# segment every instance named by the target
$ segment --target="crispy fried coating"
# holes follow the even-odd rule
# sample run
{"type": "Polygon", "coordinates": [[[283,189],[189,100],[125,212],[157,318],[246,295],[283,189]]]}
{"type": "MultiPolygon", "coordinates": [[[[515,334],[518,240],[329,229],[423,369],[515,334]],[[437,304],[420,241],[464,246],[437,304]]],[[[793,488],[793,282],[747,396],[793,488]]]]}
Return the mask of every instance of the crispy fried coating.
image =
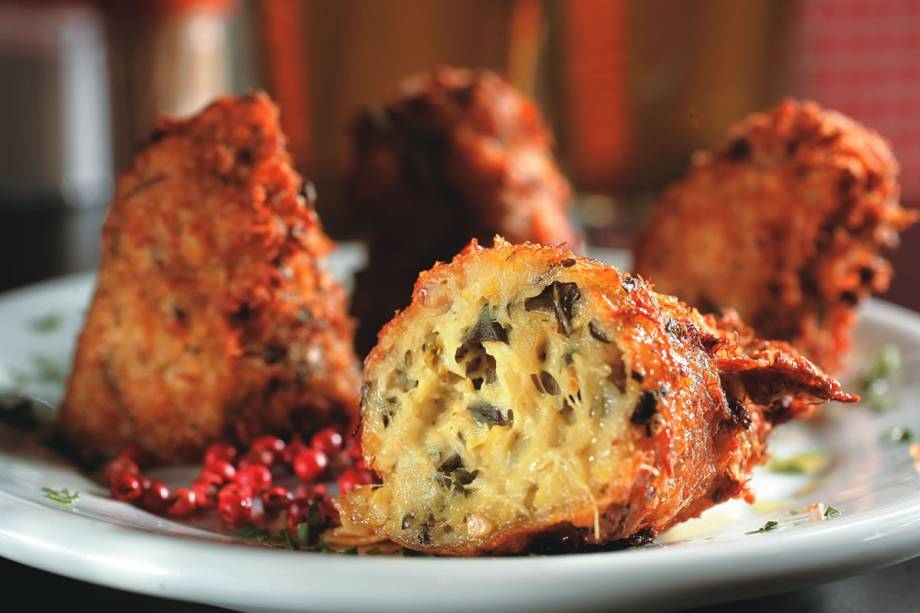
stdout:
{"type": "Polygon", "coordinates": [[[635,270],[661,290],[709,312],[731,307],[763,337],[789,340],[801,351],[829,371],[837,371],[844,363],[856,317],[854,307],[867,296],[887,290],[892,270],[880,251],[897,244],[899,232],[918,218],[899,206],[898,166],[886,142],[879,135],[840,114],[811,103],[785,100],[768,113],[753,115],[732,129],[728,140],[713,151],[695,154],[689,174],[666,191],[635,245],[635,270]]]}
{"type": "Polygon", "coordinates": [[[353,349],[353,322],[347,317],[346,295],[322,265],[333,244],[323,232],[312,204],[301,195],[302,180],[291,166],[274,104],[262,93],[235,98],[221,98],[190,119],[164,119],[120,181],[102,233],[103,252],[97,289],[81,336],[59,420],[59,429],[86,455],[110,455],[129,445],[140,447],[162,460],[191,459],[216,437],[230,435],[244,440],[263,432],[303,431],[329,423],[347,423],[357,412],[360,375],[353,349]]]}
{"type": "Polygon", "coordinates": [[[431,74],[408,79],[401,87],[402,97],[384,106],[366,108],[352,125],[353,159],[347,178],[348,198],[353,209],[370,229],[370,266],[358,275],[352,309],[359,321],[358,347],[364,353],[373,345],[380,327],[393,316],[394,310],[404,307],[418,273],[437,262],[449,259],[473,237],[487,239],[498,232],[514,243],[528,241],[544,244],[565,244],[574,249],[582,242],[566,215],[572,190],[552,160],[552,138],[536,106],[491,72],[442,68],[431,74]]]}
{"type": "Polygon", "coordinates": [[[764,460],[767,436],[775,424],[806,412],[808,402],[856,400],[786,343],[758,340],[736,318],[704,316],[674,298],[654,293],[643,279],[557,248],[525,244],[514,246],[498,238],[492,248],[484,249],[474,241],[449,264],[439,264],[418,278],[411,305],[387,325],[366,361],[362,399],[363,447],[367,461],[384,483],[358,489],[337,500],[346,531],[378,533],[412,549],[450,555],[521,552],[535,541],[589,545],[653,535],[726,499],[745,495],[752,467],[764,460]]]}

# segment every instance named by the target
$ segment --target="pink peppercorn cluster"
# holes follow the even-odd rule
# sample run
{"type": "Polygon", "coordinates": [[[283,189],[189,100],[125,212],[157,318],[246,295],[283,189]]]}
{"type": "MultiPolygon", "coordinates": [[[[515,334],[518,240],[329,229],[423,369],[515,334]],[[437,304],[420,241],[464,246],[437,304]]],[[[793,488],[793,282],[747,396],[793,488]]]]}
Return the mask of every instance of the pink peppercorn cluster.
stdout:
{"type": "Polygon", "coordinates": [[[274,436],[263,436],[257,439],[243,452],[235,445],[214,442],[206,451],[201,472],[190,487],[181,487],[171,490],[162,482],[149,479],[141,471],[146,463],[142,454],[132,449],[125,450],[105,466],[105,476],[114,499],[134,504],[150,512],[175,518],[185,518],[215,508],[221,521],[227,527],[263,526],[286,515],[286,527],[292,533],[313,513],[318,512],[324,525],[335,525],[339,521],[323,480],[335,478],[340,494],[349,491],[359,485],[373,483],[373,473],[365,467],[359,446],[355,444],[346,447],[344,437],[332,428],[315,433],[308,446],[298,436],[289,442],[274,436]],[[301,482],[291,489],[278,484],[279,480],[291,481],[291,474],[301,482]]]}

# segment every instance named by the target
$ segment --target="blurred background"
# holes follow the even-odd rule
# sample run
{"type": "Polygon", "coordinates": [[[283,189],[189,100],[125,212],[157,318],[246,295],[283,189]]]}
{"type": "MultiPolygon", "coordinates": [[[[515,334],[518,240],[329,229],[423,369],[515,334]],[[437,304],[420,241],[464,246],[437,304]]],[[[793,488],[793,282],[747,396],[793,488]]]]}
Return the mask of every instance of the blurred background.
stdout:
{"type": "MultiPolygon", "coordinates": [[[[348,154],[347,125],[357,106],[392,98],[402,77],[443,64],[492,68],[539,102],[557,138],[560,164],[579,192],[575,210],[595,244],[624,247],[663,186],[686,171],[691,151],[720,141],[729,124],[788,95],[810,98],[855,117],[889,138],[902,165],[903,198],[908,205],[920,203],[920,3],[906,0],[445,0],[168,0],[0,1],[0,262],[0,290],[96,265],[99,231],[116,174],[124,169],[160,114],[190,114],[218,95],[265,88],[281,106],[283,123],[297,167],[318,186],[320,216],[335,239],[352,238],[352,223],[340,199],[340,175],[348,154]]],[[[914,228],[895,257],[897,276],[889,298],[920,310],[920,229],[914,228]]]]}

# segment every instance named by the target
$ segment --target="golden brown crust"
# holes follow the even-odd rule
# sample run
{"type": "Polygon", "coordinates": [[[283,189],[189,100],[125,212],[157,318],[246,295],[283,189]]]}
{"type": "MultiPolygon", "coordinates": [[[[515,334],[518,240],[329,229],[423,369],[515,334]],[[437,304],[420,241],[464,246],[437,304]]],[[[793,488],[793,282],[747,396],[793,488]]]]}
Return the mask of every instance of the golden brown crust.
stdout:
{"type": "Polygon", "coordinates": [[[712,152],[698,153],[687,176],[669,188],[635,244],[635,271],[651,280],[657,289],[707,311],[733,307],[763,337],[787,340],[827,370],[838,370],[846,356],[855,319],[854,306],[869,295],[887,289],[892,269],[879,251],[897,244],[897,233],[918,218],[916,213],[904,210],[898,203],[897,164],[882,137],[845,117],[811,103],[786,100],[768,113],[754,115],[732,129],[728,140],[712,152]]]}
{"type": "MultiPolygon", "coordinates": [[[[652,292],[645,280],[560,249],[529,244],[513,246],[498,238],[494,247],[485,250],[474,241],[448,264],[440,264],[418,277],[411,304],[382,329],[379,343],[366,359],[363,411],[363,446],[368,464],[378,472],[384,484],[380,490],[366,487],[338,500],[345,525],[380,532],[407,547],[448,556],[519,552],[535,539],[564,537],[588,544],[601,544],[639,534],[654,535],[724,500],[743,495],[752,467],[764,460],[766,439],[775,422],[794,417],[807,410],[807,402],[831,399],[844,402],[856,400],[787,344],[757,340],[737,319],[703,316],[675,299],[652,292]],[[623,397],[640,400],[609,420],[625,419],[626,436],[609,442],[617,457],[614,481],[591,484],[591,495],[542,513],[539,509],[480,538],[471,538],[447,544],[429,536],[437,531],[437,523],[419,538],[419,532],[393,523],[391,515],[402,510],[381,504],[379,494],[401,477],[380,467],[393,426],[381,425],[377,390],[389,379],[394,358],[405,349],[403,340],[441,314],[459,310],[460,292],[486,275],[495,277],[482,283],[506,288],[535,273],[531,294],[558,278],[578,285],[580,311],[572,326],[599,325],[610,338],[622,353],[623,397]]],[[[475,466],[480,472],[512,470],[500,460],[493,466],[475,466]]],[[[519,402],[514,408],[516,424],[530,409],[519,402]]],[[[522,475],[515,472],[499,472],[509,486],[522,475]]],[[[475,501],[476,492],[450,503],[446,508],[475,501]]],[[[610,432],[596,422],[595,439],[610,432]]],[[[403,441],[401,454],[408,458],[410,441],[403,441]]],[[[507,327],[510,347],[515,347],[514,331],[507,327]]],[[[603,446],[592,449],[592,457],[603,451],[603,446]]],[[[402,402],[402,412],[415,408],[402,402]]],[[[514,306],[503,307],[512,314],[514,306]]]]}
{"type": "Polygon", "coordinates": [[[492,72],[444,68],[406,80],[401,87],[401,97],[381,107],[368,107],[356,119],[352,128],[353,158],[347,179],[348,200],[356,215],[370,231],[370,266],[358,275],[352,309],[359,320],[358,345],[365,352],[375,343],[378,330],[405,302],[417,274],[439,260],[449,259],[473,237],[487,239],[499,232],[511,241],[562,244],[576,249],[582,240],[566,217],[571,190],[552,158],[553,141],[537,107],[492,72]]]}
{"type": "Polygon", "coordinates": [[[359,373],[351,345],[354,326],[347,316],[345,292],[324,269],[322,260],[332,247],[311,204],[300,195],[302,181],[291,166],[278,121],[278,110],[263,93],[237,98],[221,98],[191,119],[162,119],[149,143],[137,155],[130,170],[122,175],[102,235],[103,252],[98,285],[78,347],[58,427],[87,455],[110,455],[129,445],[140,446],[163,460],[194,457],[209,441],[228,433],[244,439],[264,431],[303,429],[330,421],[343,422],[356,413],[359,373]]]}

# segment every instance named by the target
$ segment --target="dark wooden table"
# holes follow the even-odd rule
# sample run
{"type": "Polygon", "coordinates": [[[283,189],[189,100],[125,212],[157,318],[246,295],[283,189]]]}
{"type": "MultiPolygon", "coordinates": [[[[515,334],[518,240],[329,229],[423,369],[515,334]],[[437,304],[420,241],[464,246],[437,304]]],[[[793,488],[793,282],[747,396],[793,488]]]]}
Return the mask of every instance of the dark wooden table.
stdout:
{"type": "MultiPolygon", "coordinates": [[[[99,230],[104,214],[102,209],[73,209],[37,206],[0,208],[0,291],[65,274],[93,268],[97,260],[99,230]]],[[[741,610],[751,613],[780,611],[789,612],[848,613],[885,611],[893,613],[920,612],[920,558],[894,566],[834,582],[767,597],[703,608],[696,611],[718,613],[741,610]]],[[[47,573],[0,558],[4,603],[28,603],[29,609],[65,608],[83,611],[108,610],[195,612],[217,610],[210,607],[138,595],[93,585],[47,573]]],[[[920,312],[920,226],[903,235],[902,247],[893,256],[897,275],[890,291],[884,298],[920,312]]]]}

